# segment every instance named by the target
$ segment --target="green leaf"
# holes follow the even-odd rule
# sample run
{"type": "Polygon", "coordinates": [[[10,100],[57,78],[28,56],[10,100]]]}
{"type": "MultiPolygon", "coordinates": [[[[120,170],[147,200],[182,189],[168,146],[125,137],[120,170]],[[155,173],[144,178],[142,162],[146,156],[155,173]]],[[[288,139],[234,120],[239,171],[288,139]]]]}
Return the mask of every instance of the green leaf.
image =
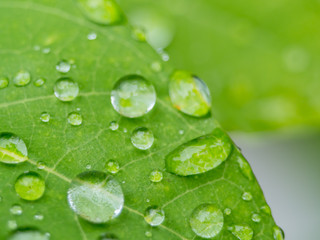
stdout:
{"type": "MultiPolygon", "coordinates": [[[[160,58],[148,44],[134,40],[132,36],[132,29],[129,25],[112,26],[98,25],[86,19],[73,0],[61,1],[39,0],[21,1],[0,1],[0,74],[9,78],[9,85],[0,90],[0,132],[11,132],[20,137],[25,143],[28,151],[24,153],[28,158],[25,162],[17,164],[0,163],[0,194],[1,198],[0,209],[0,239],[6,239],[17,226],[22,231],[12,239],[19,239],[24,234],[41,239],[49,237],[53,239],[97,240],[102,233],[106,236],[116,236],[120,239],[147,239],[151,237],[156,240],[171,239],[199,239],[191,229],[190,218],[197,207],[203,204],[212,204],[223,213],[225,208],[231,209],[224,216],[224,225],[216,239],[236,239],[228,229],[233,226],[244,225],[252,229],[256,240],[273,239],[273,230],[276,225],[270,213],[260,209],[268,209],[262,192],[254,176],[248,179],[249,164],[241,164],[247,168],[244,175],[238,160],[241,156],[235,145],[228,159],[212,170],[192,176],[184,177],[169,173],[165,169],[165,158],[172,151],[188,141],[212,133],[219,125],[212,116],[196,118],[181,113],[172,106],[168,93],[168,82],[174,69],[168,64],[161,62],[160,58]],[[106,224],[93,224],[77,215],[69,206],[67,196],[70,187],[77,188],[83,185],[90,188],[98,183],[93,174],[88,184],[85,180],[88,174],[78,175],[89,170],[106,172],[111,170],[114,174],[113,178],[121,186],[124,198],[124,206],[121,213],[106,224]],[[117,81],[128,74],[139,74],[154,85],[157,95],[156,104],[150,112],[139,118],[123,118],[113,109],[110,98],[112,90],[117,81]],[[35,201],[22,200],[17,194],[14,187],[18,177],[26,171],[36,172],[45,180],[46,188],[43,196],[35,201]],[[79,93],[74,100],[67,102],[60,101],[54,94],[55,82],[63,77],[72,79],[79,87],[79,93]],[[134,147],[130,140],[131,134],[137,127],[145,127],[152,131],[155,141],[149,150],[140,150],[134,147]],[[144,220],[144,212],[152,206],[156,206],[164,212],[165,220],[158,226],[152,227],[144,220]],[[30,73],[31,83],[19,87],[14,85],[14,76],[21,71],[30,73]],[[15,215],[9,210],[15,205],[21,206],[23,212],[15,215]],[[155,170],[160,170],[163,175],[155,180],[149,175],[155,170]],[[249,201],[242,200],[243,192],[249,192],[254,197],[249,201]],[[254,213],[261,215],[261,223],[253,222],[251,218],[254,213]],[[62,73],[55,68],[61,69],[61,60],[65,60],[62,73]],[[110,158],[114,161],[110,166],[110,158]]],[[[113,198],[109,203],[116,201],[116,196],[122,194],[120,190],[114,191],[103,186],[108,182],[103,182],[95,189],[113,198]]],[[[6,149],[15,156],[17,147],[6,149]]],[[[157,215],[147,219],[157,219],[157,224],[162,221],[157,215]]],[[[95,194],[94,190],[92,202],[100,200],[95,194]]],[[[72,98],[78,93],[72,88],[72,98]]],[[[88,210],[82,205],[81,212],[88,210]]],[[[33,182],[28,185],[32,189],[33,182]]],[[[96,215],[98,211],[89,213],[96,215]]],[[[0,151],[4,154],[2,145],[0,151]]]]}

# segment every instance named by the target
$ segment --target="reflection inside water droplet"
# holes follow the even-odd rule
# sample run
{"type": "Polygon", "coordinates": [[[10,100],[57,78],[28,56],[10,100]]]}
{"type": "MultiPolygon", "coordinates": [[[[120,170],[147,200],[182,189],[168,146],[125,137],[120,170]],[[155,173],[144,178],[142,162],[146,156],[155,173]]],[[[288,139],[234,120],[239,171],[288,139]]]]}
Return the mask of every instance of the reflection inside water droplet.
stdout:
{"type": "Polygon", "coordinates": [[[16,74],[13,79],[14,84],[19,87],[26,86],[31,80],[31,76],[29,72],[27,71],[22,70],[17,73],[16,74]]]}
{"type": "Polygon", "coordinates": [[[74,126],[78,126],[82,124],[82,115],[80,113],[76,112],[71,112],[70,114],[69,112],[68,119],[68,123],[74,126]]]}
{"type": "Polygon", "coordinates": [[[113,174],[117,173],[120,169],[119,163],[117,161],[110,159],[112,160],[107,161],[106,166],[107,171],[113,174]]]}
{"type": "Polygon", "coordinates": [[[155,170],[151,172],[149,176],[149,178],[151,182],[156,182],[154,183],[158,182],[161,182],[163,178],[163,173],[159,170],[155,170]]]}
{"type": "Polygon", "coordinates": [[[61,78],[57,80],[54,86],[54,92],[56,97],[60,100],[66,102],[74,100],[77,96],[79,92],[79,88],[77,83],[70,78],[65,77],[67,78],[61,78]]]}
{"type": "Polygon", "coordinates": [[[16,192],[22,199],[32,201],[36,200],[42,197],[44,193],[45,189],[45,182],[41,175],[35,172],[25,172],[18,177],[15,183],[15,190],[16,192]]]}
{"type": "Polygon", "coordinates": [[[253,231],[249,226],[241,225],[235,225],[227,228],[229,229],[227,230],[231,231],[232,234],[240,240],[251,240],[253,236],[253,231]]]}
{"type": "Polygon", "coordinates": [[[152,226],[156,226],[161,225],[165,218],[165,214],[163,210],[155,206],[152,206],[148,208],[147,209],[145,212],[144,218],[147,223],[152,226]]]}
{"type": "Polygon", "coordinates": [[[141,150],[145,150],[149,149],[153,145],[154,139],[154,137],[152,131],[147,128],[143,127],[139,127],[134,130],[131,137],[131,141],[134,147],[141,150]]]}
{"type": "Polygon", "coordinates": [[[61,73],[68,73],[70,71],[71,67],[71,65],[69,61],[65,60],[63,60],[59,61],[56,65],[56,70],[61,73]]]}
{"type": "Polygon", "coordinates": [[[28,154],[26,146],[23,140],[21,139],[17,136],[11,133],[0,133],[0,162],[11,164],[15,164],[23,162],[27,160],[27,156],[28,154]]]}

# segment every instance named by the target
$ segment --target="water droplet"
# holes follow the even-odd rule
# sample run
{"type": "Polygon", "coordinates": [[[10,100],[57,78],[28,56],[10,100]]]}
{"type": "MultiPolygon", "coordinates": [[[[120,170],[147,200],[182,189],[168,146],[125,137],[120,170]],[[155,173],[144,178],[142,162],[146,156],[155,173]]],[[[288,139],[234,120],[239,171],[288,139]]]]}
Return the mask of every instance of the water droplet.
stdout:
{"type": "Polygon", "coordinates": [[[79,7],[85,16],[92,21],[99,24],[110,25],[121,23],[124,19],[124,16],[120,8],[116,2],[117,1],[111,0],[77,0],[78,4],[79,7]]]}
{"type": "Polygon", "coordinates": [[[97,34],[94,32],[92,32],[88,34],[87,37],[88,40],[95,40],[97,38],[97,34]]]}
{"type": "Polygon", "coordinates": [[[45,54],[49,54],[51,51],[51,49],[47,47],[48,48],[43,48],[42,53],[45,54]]]}
{"type": "Polygon", "coordinates": [[[44,193],[45,189],[45,182],[42,176],[35,172],[25,172],[18,177],[15,183],[15,190],[16,192],[22,199],[32,201],[36,200],[42,197],[44,193]]]}
{"type": "Polygon", "coordinates": [[[156,206],[152,206],[148,208],[147,208],[145,212],[144,218],[147,223],[152,226],[156,226],[161,225],[165,218],[165,214],[164,211],[156,206]]]}
{"type": "Polygon", "coordinates": [[[248,192],[244,192],[242,196],[242,199],[246,201],[251,201],[253,197],[252,198],[252,194],[248,192]]]}
{"type": "Polygon", "coordinates": [[[40,119],[41,121],[46,123],[50,121],[50,114],[46,112],[44,112],[40,115],[40,119]]]}
{"type": "Polygon", "coordinates": [[[228,227],[229,232],[230,230],[232,234],[240,240],[251,240],[253,236],[253,231],[250,227],[242,225],[234,225],[236,226],[228,227]]]}
{"type": "Polygon", "coordinates": [[[25,86],[30,82],[31,78],[31,76],[29,72],[27,71],[22,70],[17,73],[16,74],[13,79],[14,84],[19,87],[24,86],[25,86]]]}
{"type": "Polygon", "coordinates": [[[118,239],[114,234],[106,233],[104,234],[102,234],[99,238],[99,240],[118,240],[118,239]]]}
{"type": "Polygon", "coordinates": [[[27,160],[28,159],[27,155],[28,155],[27,149],[25,144],[24,141],[17,136],[11,133],[1,133],[0,136],[0,162],[11,164],[15,164],[23,162],[27,160]]]}
{"type": "Polygon", "coordinates": [[[127,133],[127,128],[124,128],[123,131],[125,133],[127,133]]]}
{"type": "Polygon", "coordinates": [[[146,231],[145,234],[146,237],[151,238],[152,237],[152,233],[150,231],[146,231]]]}
{"type": "Polygon", "coordinates": [[[229,208],[226,208],[224,211],[225,215],[230,215],[232,212],[233,211],[229,208]]]}
{"type": "Polygon", "coordinates": [[[18,229],[7,239],[10,240],[49,240],[50,238],[47,234],[43,233],[35,229],[18,229]]]}
{"type": "Polygon", "coordinates": [[[257,223],[261,222],[261,216],[258,214],[253,214],[251,220],[252,218],[252,221],[257,223]]]}
{"type": "Polygon", "coordinates": [[[180,111],[186,114],[196,117],[201,117],[207,115],[211,108],[211,99],[210,92],[206,84],[199,78],[186,71],[176,71],[172,76],[169,85],[169,93],[173,106],[180,111]]]}
{"type": "Polygon", "coordinates": [[[41,49],[39,45],[36,45],[32,48],[36,51],[39,51],[41,49]]]}
{"type": "Polygon", "coordinates": [[[252,180],[253,178],[253,174],[251,168],[249,164],[246,160],[242,155],[240,152],[237,158],[237,161],[239,165],[240,169],[242,173],[247,179],[252,180]]]}
{"type": "Polygon", "coordinates": [[[270,215],[271,215],[271,208],[267,205],[265,205],[260,208],[262,212],[263,211],[265,214],[270,215]]]}
{"type": "Polygon", "coordinates": [[[34,81],[34,85],[37,87],[39,87],[43,86],[46,81],[46,79],[44,78],[38,78],[38,79],[34,81]]]}
{"type": "Polygon", "coordinates": [[[69,112],[68,119],[68,123],[74,126],[78,126],[82,124],[82,115],[80,113],[76,112],[71,112],[70,114],[69,112]]]}
{"type": "Polygon", "coordinates": [[[17,228],[17,222],[14,220],[9,220],[7,224],[8,228],[11,230],[13,230],[17,228]]]}
{"type": "Polygon", "coordinates": [[[44,216],[43,215],[38,213],[39,214],[34,215],[34,219],[38,221],[42,221],[44,218],[44,216]]]}
{"type": "Polygon", "coordinates": [[[146,150],[150,148],[153,144],[154,140],[154,136],[152,132],[152,131],[147,128],[143,127],[138,127],[140,128],[137,128],[132,132],[131,141],[134,147],[141,150],[146,150]]]}
{"type": "Polygon", "coordinates": [[[117,173],[120,169],[119,163],[117,161],[110,159],[112,160],[110,160],[106,163],[106,167],[107,171],[113,174],[117,173]]]}
{"type": "Polygon", "coordinates": [[[102,172],[96,171],[88,171],[80,174],[73,180],[70,187],[68,191],[68,201],[71,208],[76,213],[83,218],[91,222],[96,223],[104,223],[109,221],[117,217],[121,213],[124,203],[124,198],[121,186],[116,180],[106,174],[102,172]]]}
{"type": "Polygon", "coordinates": [[[161,182],[163,178],[163,173],[159,170],[155,170],[151,172],[149,176],[150,181],[155,183],[157,182],[161,182]]]}
{"type": "Polygon", "coordinates": [[[61,78],[57,80],[54,86],[54,92],[56,97],[60,100],[65,102],[74,100],[77,96],[79,92],[79,88],[78,84],[71,79],[72,78],[61,78]]]}
{"type": "Polygon", "coordinates": [[[162,64],[160,62],[156,61],[151,64],[151,69],[155,72],[160,72],[162,69],[162,64]]]}
{"type": "Polygon", "coordinates": [[[0,77],[0,89],[2,89],[6,88],[9,84],[9,79],[6,77],[0,77]]]}
{"type": "Polygon", "coordinates": [[[285,235],[283,230],[278,226],[274,226],[273,229],[273,236],[275,240],[283,240],[285,239],[285,235]]]}
{"type": "Polygon", "coordinates": [[[111,121],[109,125],[109,129],[113,130],[111,131],[115,131],[119,128],[119,124],[115,121],[111,121]]]}
{"type": "Polygon", "coordinates": [[[23,210],[21,206],[16,204],[17,205],[13,205],[10,209],[10,212],[14,215],[21,215],[23,212],[23,210]]]}
{"type": "Polygon", "coordinates": [[[159,54],[164,62],[166,62],[170,60],[170,57],[168,53],[161,48],[157,49],[158,54],[159,54]]]}
{"type": "Polygon", "coordinates": [[[56,65],[56,70],[61,73],[68,73],[70,71],[71,67],[71,65],[69,61],[65,60],[63,60],[59,61],[56,65]]]}
{"type": "Polygon", "coordinates": [[[37,163],[37,168],[41,170],[45,168],[45,163],[41,161],[40,161],[38,162],[37,163]]]}
{"type": "Polygon", "coordinates": [[[148,81],[141,76],[137,75],[128,75],[118,80],[113,89],[111,93],[111,101],[114,108],[118,113],[124,116],[129,118],[133,118],[140,117],[151,111],[154,106],[156,102],[156,94],[155,89],[151,82],[148,81]]]}
{"type": "Polygon", "coordinates": [[[87,164],[86,167],[87,170],[90,170],[92,166],[89,164],[87,164]]]}
{"type": "Polygon", "coordinates": [[[184,134],[184,130],[179,130],[179,134],[182,135],[184,134]]]}
{"type": "Polygon", "coordinates": [[[228,158],[232,148],[232,144],[229,138],[221,129],[217,128],[213,132],[212,134],[206,135],[192,140],[180,146],[166,156],[166,169],[170,172],[178,175],[185,176],[198,174],[206,172],[213,169],[217,167],[228,158]]]}
{"type": "Polygon", "coordinates": [[[211,204],[203,204],[199,206],[194,210],[190,219],[190,225],[193,231],[196,235],[201,237],[204,238],[212,238],[218,235],[222,229],[224,224],[224,219],[223,214],[220,209],[215,206],[211,204]]]}
{"type": "Polygon", "coordinates": [[[149,203],[150,201],[150,199],[146,199],[146,202],[149,203]]]}
{"type": "Polygon", "coordinates": [[[134,39],[141,42],[145,42],[146,41],[146,37],[145,30],[143,28],[135,26],[136,27],[133,27],[132,31],[132,35],[134,39]]]}

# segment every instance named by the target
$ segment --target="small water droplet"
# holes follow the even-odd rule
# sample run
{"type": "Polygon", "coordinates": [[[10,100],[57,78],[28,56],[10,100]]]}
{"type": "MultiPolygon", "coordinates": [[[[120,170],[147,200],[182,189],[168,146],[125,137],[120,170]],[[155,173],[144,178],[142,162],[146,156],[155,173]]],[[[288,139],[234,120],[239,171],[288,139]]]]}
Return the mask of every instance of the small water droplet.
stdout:
{"type": "Polygon", "coordinates": [[[145,234],[146,237],[151,238],[152,237],[152,233],[150,231],[146,231],[145,234]]]}
{"type": "Polygon", "coordinates": [[[124,128],[123,131],[125,133],[127,133],[127,128],[124,128]]]}
{"type": "Polygon", "coordinates": [[[90,40],[95,40],[97,38],[97,34],[95,32],[91,32],[87,35],[87,39],[90,40]]]}
{"type": "Polygon", "coordinates": [[[147,223],[152,226],[156,226],[161,225],[165,218],[165,214],[164,211],[156,206],[152,206],[148,208],[147,208],[145,212],[144,218],[147,223]]]}
{"type": "Polygon", "coordinates": [[[153,144],[154,140],[154,136],[152,132],[152,131],[147,128],[143,127],[138,127],[140,128],[136,128],[132,133],[131,137],[131,141],[134,147],[141,150],[146,150],[150,148],[153,144]]]}
{"type": "Polygon", "coordinates": [[[242,196],[242,199],[246,201],[251,201],[252,199],[253,198],[251,193],[249,192],[244,192],[242,196]]]}
{"type": "Polygon", "coordinates": [[[228,230],[231,231],[232,234],[240,240],[251,240],[253,236],[253,231],[249,226],[239,225],[235,225],[231,227],[228,227],[228,230]]]}
{"type": "Polygon", "coordinates": [[[114,131],[118,130],[119,126],[119,124],[115,121],[111,121],[109,124],[109,130],[110,128],[113,132],[114,131]]]}
{"type": "Polygon", "coordinates": [[[36,200],[42,197],[44,193],[45,189],[45,182],[41,175],[35,172],[25,172],[18,177],[15,183],[15,190],[16,192],[22,199],[32,201],[36,200]]]}
{"type": "Polygon", "coordinates": [[[17,204],[13,205],[10,209],[11,214],[16,215],[21,215],[23,212],[23,210],[21,206],[17,204]]]}
{"type": "Polygon", "coordinates": [[[199,206],[194,210],[190,219],[190,225],[193,231],[196,235],[201,237],[204,238],[212,238],[218,235],[221,231],[223,227],[224,223],[224,219],[223,214],[219,208],[212,204],[203,204],[199,206]]]}
{"type": "Polygon", "coordinates": [[[44,78],[38,78],[38,79],[34,81],[34,85],[37,87],[39,87],[43,86],[46,81],[46,79],[44,78]]]}
{"type": "Polygon", "coordinates": [[[91,222],[96,223],[104,223],[109,221],[115,218],[120,215],[124,204],[124,197],[121,186],[118,182],[110,176],[102,172],[96,171],[88,171],[80,174],[73,180],[70,187],[68,191],[68,201],[69,205],[73,211],[83,218],[91,222]]]}
{"type": "Polygon", "coordinates": [[[50,114],[46,112],[43,112],[40,116],[40,120],[45,123],[49,122],[50,120],[50,114]]]}
{"type": "Polygon", "coordinates": [[[159,54],[164,62],[166,62],[170,60],[170,57],[168,53],[161,48],[157,49],[158,54],[159,54]]]}
{"type": "Polygon", "coordinates": [[[155,183],[160,182],[162,181],[163,177],[163,173],[159,170],[155,170],[151,172],[149,176],[150,181],[155,183]]]}
{"type": "Polygon", "coordinates": [[[82,124],[82,115],[80,113],[76,112],[71,112],[70,114],[69,112],[68,119],[68,123],[74,126],[78,126],[82,124]]]}
{"type": "Polygon", "coordinates": [[[237,158],[237,161],[239,165],[239,167],[242,173],[245,177],[251,181],[253,178],[253,174],[251,168],[249,164],[244,157],[243,157],[241,153],[237,153],[239,154],[237,158]]]}
{"type": "Polygon", "coordinates": [[[54,92],[56,97],[60,100],[66,102],[74,100],[77,96],[79,92],[79,87],[77,83],[70,78],[66,78],[68,77],[64,78],[61,78],[57,80],[54,86],[54,92]]]}
{"type": "Polygon", "coordinates": [[[154,61],[156,62],[152,62],[151,65],[151,69],[155,72],[160,72],[162,69],[162,64],[158,61],[154,61]]]}
{"type": "Polygon", "coordinates": [[[89,164],[87,164],[86,167],[87,170],[90,170],[92,166],[89,164]]]}
{"type": "Polygon", "coordinates": [[[6,88],[9,84],[9,79],[6,77],[0,77],[0,89],[2,89],[6,88]]]}
{"type": "Polygon", "coordinates": [[[41,170],[45,168],[45,163],[41,161],[40,161],[38,162],[37,163],[37,168],[41,170]]]}
{"type": "Polygon", "coordinates": [[[65,60],[63,60],[59,61],[56,65],[56,70],[61,73],[68,73],[70,71],[71,67],[71,65],[69,61],[65,60]]]}
{"type": "Polygon", "coordinates": [[[230,215],[232,212],[233,211],[229,208],[226,208],[224,211],[225,215],[230,215]]]}
{"type": "Polygon", "coordinates": [[[49,240],[50,238],[51,237],[46,234],[41,232],[35,229],[31,229],[25,228],[27,229],[19,229],[14,232],[8,239],[9,240],[49,240]]]}
{"type": "Polygon", "coordinates": [[[44,218],[44,216],[43,215],[38,213],[39,214],[36,214],[34,215],[34,219],[38,221],[42,221],[44,218]]]}
{"type": "Polygon", "coordinates": [[[110,25],[121,23],[123,20],[124,22],[124,16],[120,8],[116,2],[117,1],[111,0],[77,0],[78,4],[79,7],[85,16],[90,20],[94,22],[99,24],[110,25]]]}
{"type": "Polygon", "coordinates": [[[8,228],[11,230],[15,230],[17,227],[17,222],[14,220],[9,220],[7,224],[8,228]]]}
{"type": "Polygon", "coordinates": [[[18,86],[19,87],[26,86],[31,80],[31,76],[29,72],[27,71],[22,70],[17,73],[16,74],[13,79],[14,85],[18,86]]]}
{"type": "Polygon", "coordinates": [[[39,51],[41,49],[39,45],[36,45],[32,48],[36,51],[39,51]]]}
{"type": "Polygon", "coordinates": [[[199,78],[186,71],[176,71],[172,76],[169,85],[169,93],[173,106],[180,111],[186,114],[196,117],[201,117],[207,115],[211,108],[211,98],[209,89],[205,83],[199,78]]]}
{"type": "Polygon", "coordinates": [[[260,208],[262,212],[263,211],[265,214],[270,215],[271,215],[271,208],[267,205],[265,205],[260,208]]]}
{"type": "Polygon", "coordinates": [[[114,160],[112,160],[112,159],[108,161],[105,166],[106,166],[106,170],[110,173],[114,174],[118,172],[120,170],[120,166],[118,162],[114,160]]]}
{"type": "Polygon", "coordinates": [[[106,234],[102,234],[99,238],[99,240],[118,240],[118,237],[117,239],[116,235],[108,233],[104,233],[106,234]]]}
{"type": "Polygon", "coordinates": [[[179,134],[182,135],[184,134],[184,130],[179,130],[179,134]]]}
{"type": "Polygon", "coordinates": [[[145,30],[141,27],[136,26],[134,27],[133,27],[132,31],[132,35],[134,39],[141,42],[145,42],[146,41],[146,37],[145,30]]]}
{"type": "Polygon", "coordinates": [[[146,199],[146,202],[149,203],[150,201],[150,199],[146,199]]]}
{"type": "Polygon", "coordinates": [[[166,169],[170,172],[178,175],[185,176],[198,174],[206,172],[213,169],[217,167],[228,158],[232,148],[232,143],[228,136],[220,129],[218,128],[213,131],[213,134],[206,135],[192,140],[180,146],[166,156],[166,169]]]}
{"type": "Polygon", "coordinates": [[[273,234],[274,240],[283,240],[285,239],[285,235],[283,230],[278,226],[274,226],[273,229],[273,234]]]}
{"type": "Polygon", "coordinates": [[[0,162],[11,164],[15,164],[23,162],[27,160],[28,159],[27,154],[28,156],[27,148],[23,140],[21,139],[17,136],[11,133],[1,133],[0,136],[0,162]]]}
{"type": "Polygon", "coordinates": [[[251,220],[252,218],[252,221],[257,223],[261,222],[261,216],[258,214],[253,214],[251,220]]]}
{"type": "Polygon", "coordinates": [[[48,48],[43,48],[42,53],[45,54],[49,54],[51,51],[51,49],[47,47],[48,48]]]}
{"type": "Polygon", "coordinates": [[[115,110],[120,114],[126,117],[131,118],[135,118],[140,117],[146,114],[152,110],[156,102],[156,94],[155,89],[151,82],[148,81],[141,76],[137,75],[128,75],[118,80],[113,89],[111,93],[111,102],[115,110]]]}

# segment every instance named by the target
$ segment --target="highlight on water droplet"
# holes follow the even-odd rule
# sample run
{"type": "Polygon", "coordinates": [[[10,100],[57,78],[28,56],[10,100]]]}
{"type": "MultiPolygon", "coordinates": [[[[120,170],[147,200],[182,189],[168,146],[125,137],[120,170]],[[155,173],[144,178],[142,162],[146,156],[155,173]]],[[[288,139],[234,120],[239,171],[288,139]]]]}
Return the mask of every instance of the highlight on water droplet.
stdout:
{"type": "Polygon", "coordinates": [[[19,87],[26,86],[31,80],[31,76],[29,72],[24,70],[22,70],[17,73],[16,74],[13,79],[14,85],[18,86],[19,87]]]}
{"type": "Polygon", "coordinates": [[[6,77],[0,77],[0,89],[2,89],[6,88],[9,84],[9,79],[6,77]]]}
{"type": "Polygon", "coordinates": [[[224,223],[224,219],[223,214],[219,208],[212,204],[203,204],[199,206],[194,210],[190,219],[190,225],[194,233],[198,236],[204,238],[212,238],[218,235],[221,231],[223,227],[224,223]]]}
{"type": "Polygon", "coordinates": [[[38,213],[34,215],[34,219],[38,221],[42,221],[44,218],[44,216],[42,214],[38,213]]]}
{"type": "Polygon", "coordinates": [[[251,240],[253,237],[253,230],[249,226],[241,225],[235,225],[227,228],[229,229],[227,230],[231,231],[232,234],[240,240],[251,240]]]}
{"type": "Polygon", "coordinates": [[[21,215],[23,212],[23,210],[21,206],[17,204],[13,205],[10,209],[11,214],[16,215],[21,215]]]}
{"type": "Polygon", "coordinates": [[[144,215],[144,218],[147,223],[152,226],[159,226],[163,222],[165,218],[165,214],[163,210],[156,206],[151,206],[147,208],[144,215]]]}
{"type": "Polygon", "coordinates": [[[38,78],[38,79],[34,81],[34,85],[37,87],[39,87],[43,86],[46,81],[46,79],[44,78],[38,78]]]}
{"type": "Polygon", "coordinates": [[[118,237],[117,239],[116,235],[109,233],[106,233],[102,234],[99,238],[99,240],[118,240],[118,237]]]}
{"type": "Polygon", "coordinates": [[[10,133],[0,133],[0,162],[11,164],[15,164],[23,162],[27,160],[28,159],[27,154],[28,156],[27,148],[24,142],[24,141],[14,134],[10,133]]]}
{"type": "Polygon", "coordinates": [[[220,128],[216,128],[212,134],[206,135],[192,140],[180,146],[166,156],[166,169],[170,172],[178,175],[185,176],[198,174],[206,172],[211,170],[217,167],[225,161],[228,157],[231,151],[232,147],[232,143],[229,137],[220,128]]]}
{"type": "Polygon", "coordinates": [[[69,61],[67,60],[60,60],[56,65],[56,70],[61,73],[68,73],[70,71],[71,67],[71,65],[69,61]]]}
{"type": "Polygon", "coordinates": [[[244,192],[242,196],[242,199],[246,201],[251,201],[252,199],[253,198],[251,193],[249,192],[244,192]]]}
{"type": "Polygon", "coordinates": [[[126,117],[131,118],[135,118],[140,117],[146,114],[152,110],[156,102],[156,93],[153,84],[141,76],[137,75],[128,75],[118,80],[113,89],[111,93],[111,102],[115,110],[120,114],[126,117]]]}
{"type": "Polygon", "coordinates": [[[263,212],[268,215],[271,215],[271,208],[267,205],[265,205],[260,208],[262,212],[263,212]]]}
{"type": "Polygon", "coordinates": [[[169,85],[169,93],[173,106],[180,111],[186,114],[196,117],[201,117],[207,115],[211,108],[211,97],[209,89],[205,83],[199,78],[186,71],[176,71],[172,76],[169,85]]]}
{"type": "Polygon", "coordinates": [[[68,123],[72,125],[73,126],[78,126],[82,124],[83,118],[82,120],[82,115],[80,113],[76,112],[72,112],[68,114],[68,123]]]}
{"type": "Polygon", "coordinates": [[[111,121],[109,124],[109,129],[113,131],[114,131],[118,130],[119,126],[119,124],[115,121],[111,121]]]}
{"type": "Polygon", "coordinates": [[[41,113],[40,118],[41,121],[45,123],[49,122],[50,120],[50,114],[46,112],[42,112],[44,113],[41,113]]]}
{"type": "Polygon", "coordinates": [[[131,139],[133,146],[140,150],[146,150],[150,148],[153,144],[154,140],[154,136],[152,132],[152,131],[145,127],[141,127],[137,128],[132,132],[131,139]]]}
{"type": "Polygon", "coordinates": [[[224,213],[226,215],[230,215],[232,212],[233,211],[229,208],[225,208],[224,213]]]}
{"type": "Polygon", "coordinates": [[[249,164],[246,160],[241,153],[237,152],[237,161],[239,165],[239,167],[242,173],[245,177],[251,181],[253,178],[253,174],[251,168],[249,164]]]}
{"type": "Polygon", "coordinates": [[[115,0],[77,0],[78,4],[79,7],[85,16],[90,20],[94,22],[99,24],[110,25],[121,23],[124,19],[124,15],[123,15],[122,11],[118,5],[115,0]]]}
{"type": "Polygon", "coordinates": [[[87,37],[88,40],[95,40],[97,38],[97,34],[94,32],[92,32],[88,34],[87,37]]]}
{"type": "Polygon", "coordinates": [[[273,234],[274,240],[283,240],[285,239],[285,235],[283,230],[278,226],[274,226],[273,229],[273,234]]]}
{"type": "Polygon", "coordinates": [[[40,199],[43,195],[45,190],[45,182],[42,176],[39,174],[35,172],[25,172],[18,177],[15,183],[15,190],[19,197],[25,200],[32,201],[40,199]]]}
{"type": "Polygon", "coordinates": [[[102,172],[96,171],[88,171],[80,174],[73,180],[70,187],[68,191],[68,202],[71,209],[77,214],[81,217],[93,223],[105,223],[119,216],[123,208],[124,202],[124,197],[121,186],[113,177],[102,172]]]}
{"type": "Polygon", "coordinates": [[[163,174],[162,171],[159,170],[155,170],[151,172],[149,176],[150,181],[156,183],[161,182],[163,178],[163,174]]]}
{"type": "Polygon", "coordinates": [[[79,92],[79,87],[77,83],[70,78],[66,77],[64,77],[57,80],[54,86],[54,93],[57,98],[62,101],[66,102],[74,100],[77,96],[79,92]]]}
{"type": "Polygon", "coordinates": [[[18,229],[9,236],[8,240],[48,240],[50,239],[49,235],[41,232],[36,229],[30,228],[20,228],[22,229],[18,229]]]}
{"type": "Polygon", "coordinates": [[[255,213],[256,214],[253,214],[251,218],[253,222],[254,222],[258,223],[261,222],[261,216],[260,215],[255,213]]]}
{"type": "Polygon", "coordinates": [[[118,162],[112,159],[108,161],[107,161],[106,165],[104,166],[106,166],[106,170],[110,173],[114,174],[118,172],[120,170],[120,166],[118,162]]]}

